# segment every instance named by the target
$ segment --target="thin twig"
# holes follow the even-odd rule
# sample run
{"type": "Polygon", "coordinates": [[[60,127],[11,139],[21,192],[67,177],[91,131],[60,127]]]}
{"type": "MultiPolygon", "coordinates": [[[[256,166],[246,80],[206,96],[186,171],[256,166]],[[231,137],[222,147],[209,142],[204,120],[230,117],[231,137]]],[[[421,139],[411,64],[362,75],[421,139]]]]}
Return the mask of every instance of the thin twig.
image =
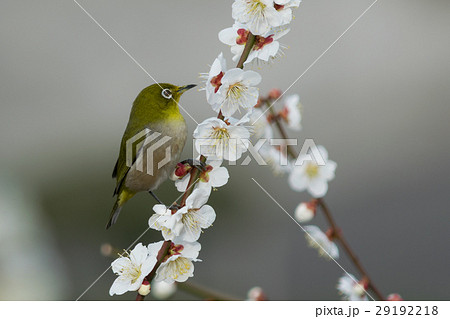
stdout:
{"type": "MultiPolygon", "coordinates": [[[[172,243],[171,241],[164,241],[158,253],[157,257],[157,261],[155,265],[152,270],[145,278],[149,283],[152,281],[156,274],[156,272],[158,268],[161,264],[169,252],[169,249],[172,243]]],[[[136,296],[136,301],[143,301],[145,297],[146,296],[143,296],[138,293],[137,298],[136,296]]]]}
{"type": "MultiPolygon", "coordinates": [[[[339,242],[346,253],[354,265],[358,270],[362,276],[368,280],[368,286],[377,296],[381,300],[385,300],[382,294],[376,287],[370,277],[368,273],[364,268],[354,252],[351,248],[348,243],[345,239],[340,229],[337,225],[334,219],[323,198],[316,198],[317,202],[321,208],[333,232],[334,238],[339,242]]],[[[273,109],[273,108],[268,107],[271,113],[272,117],[272,123],[275,123],[283,139],[288,139],[288,136],[281,123],[280,122],[279,118],[273,109]]],[[[287,152],[290,157],[294,159],[298,157],[297,153],[291,145],[287,145],[287,152]]],[[[268,106],[269,100],[263,102],[268,106]]]]}
{"type": "Polygon", "coordinates": [[[333,237],[340,242],[341,245],[351,260],[362,276],[368,280],[368,286],[377,296],[381,300],[385,300],[381,292],[377,289],[366,270],[364,268],[356,255],[351,248],[348,243],[343,236],[341,232],[333,218],[331,213],[324,201],[323,198],[318,198],[317,202],[321,208],[333,232],[333,237]]]}
{"type": "MultiPolygon", "coordinates": [[[[236,68],[240,68],[243,69],[244,63],[247,59],[255,43],[256,38],[253,34],[249,33],[245,47],[237,65],[236,68]]],[[[200,171],[196,167],[192,167],[191,174],[187,188],[182,198],[181,202],[181,206],[184,206],[187,198],[193,191],[193,184],[198,178],[200,171]]],[[[218,119],[225,120],[221,110],[218,115],[218,119]]],[[[200,161],[205,162],[207,158],[201,154],[200,161]]]]}

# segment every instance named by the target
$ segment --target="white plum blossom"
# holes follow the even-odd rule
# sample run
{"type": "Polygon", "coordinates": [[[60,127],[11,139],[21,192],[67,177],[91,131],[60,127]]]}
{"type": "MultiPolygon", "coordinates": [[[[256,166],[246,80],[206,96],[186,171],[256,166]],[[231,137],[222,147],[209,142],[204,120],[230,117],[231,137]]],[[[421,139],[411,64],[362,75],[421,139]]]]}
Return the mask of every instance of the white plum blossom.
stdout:
{"type": "MultiPolygon", "coordinates": [[[[200,172],[199,180],[196,187],[200,188],[204,188],[210,192],[211,188],[215,188],[223,186],[227,183],[229,178],[229,174],[227,168],[221,166],[223,160],[215,160],[207,159],[205,163],[206,166],[204,170],[200,172]]],[[[180,192],[185,192],[191,176],[189,172],[183,177],[175,181],[175,185],[180,192]]]]}
{"type": "Polygon", "coordinates": [[[284,98],[284,104],[283,108],[279,113],[282,119],[287,123],[287,127],[293,130],[297,131],[301,130],[301,120],[302,118],[301,113],[301,109],[300,98],[298,94],[294,94],[288,96],[284,98]]]}
{"type": "Polygon", "coordinates": [[[232,6],[232,17],[238,22],[247,25],[252,34],[257,35],[263,35],[270,31],[274,27],[282,26],[287,19],[284,12],[280,12],[275,8],[275,4],[273,0],[235,0],[232,6]]]}
{"type": "Polygon", "coordinates": [[[149,220],[148,223],[150,228],[162,231],[163,236],[164,238],[173,236],[172,230],[168,228],[165,226],[167,222],[171,217],[173,212],[164,205],[160,204],[157,204],[153,206],[153,210],[156,214],[152,215],[149,220]]]}
{"type": "Polygon", "coordinates": [[[281,16],[282,22],[282,24],[287,24],[291,22],[293,17],[292,8],[296,8],[300,5],[301,1],[302,0],[274,0],[274,6],[275,8],[281,16]]]}
{"type": "MultiPolygon", "coordinates": [[[[193,277],[194,268],[193,261],[201,261],[197,259],[201,246],[197,241],[192,243],[176,240],[174,240],[170,245],[167,255],[164,257],[160,266],[156,271],[156,275],[154,279],[156,282],[161,281],[165,281],[166,283],[181,282],[186,281],[189,277],[193,277]]],[[[164,242],[160,240],[160,242],[148,245],[149,255],[157,255],[164,242]]]]}
{"type": "Polygon", "coordinates": [[[175,283],[167,283],[163,281],[159,281],[161,282],[155,282],[152,284],[151,293],[154,297],[160,300],[164,300],[169,298],[170,297],[176,292],[177,288],[175,283]]]}
{"type": "Polygon", "coordinates": [[[273,130],[270,124],[267,119],[267,117],[260,108],[255,108],[251,114],[250,117],[250,122],[253,127],[253,135],[255,139],[264,138],[269,139],[273,138],[273,130]]]}
{"type": "Polygon", "coordinates": [[[214,103],[212,106],[213,110],[217,112],[221,111],[225,117],[230,117],[238,110],[241,108],[249,112],[257,103],[259,94],[257,86],[261,81],[261,77],[256,71],[245,71],[239,68],[234,68],[225,72],[222,78],[218,90],[214,89],[216,93],[212,100],[214,103]]]}
{"type": "Polygon", "coordinates": [[[337,245],[332,241],[331,241],[327,235],[321,231],[319,227],[312,225],[308,226],[304,226],[305,233],[305,237],[309,245],[314,248],[318,250],[320,256],[327,258],[331,258],[336,259],[339,257],[339,251],[337,245]]]}
{"type": "Polygon", "coordinates": [[[173,240],[177,237],[181,240],[188,242],[193,242],[198,240],[203,229],[210,227],[214,221],[216,216],[214,209],[210,205],[205,205],[209,197],[209,193],[202,188],[196,188],[186,200],[185,206],[179,209],[174,214],[163,205],[155,205],[154,210],[157,213],[150,217],[149,222],[150,228],[162,231],[162,234],[165,240],[173,240]]]}
{"type": "Polygon", "coordinates": [[[289,177],[288,181],[290,186],[294,191],[298,191],[300,192],[306,190],[314,197],[318,198],[322,197],[327,193],[328,187],[328,182],[335,178],[335,171],[337,164],[333,161],[328,159],[328,153],[324,147],[319,145],[318,149],[326,165],[318,165],[316,159],[314,159],[308,154],[301,154],[295,163],[289,177]]]}
{"type": "Polygon", "coordinates": [[[257,72],[251,71],[245,71],[239,68],[234,68],[227,71],[226,62],[221,52],[211,67],[209,73],[202,75],[206,80],[205,85],[206,95],[208,103],[212,106],[213,110],[217,112],[221,111],[224,116],[228,117],[234,114],[240,107],[247,110],[253,107],[258,102],[258,90],[255,86],[259,84],[261,80],[261,76],[257,72]]]}
{"type": "Polygon", "coordinates": [[[358,282],[353,275],[345,274],[339,279],[338,283],[337,288],[339,292],[345,300],[354,301],[366,301],[368,300],[367,296],[365,292],[367,288],[367,281],[362,280],[358,282]]]}
{"type": "Polygon", "coordinates": [[[300,203],[295,210],[294,216],[297,221],[302,223],[305,222],[312,220],[316,213],[316,201],[312,200],[314,201],[300,203]]]}
{"type": "Polygon", "coordinates": [[[273,171],[277,175],[282,175],[290,172],[292,168],[292,164],[288,160],[286,155],[280,148],[268,144],[264,144],[259,151],[259,153],[266,163],[269,164],[273,171]]]}
{"type": "Polygon", "coordinates": [[[148,255],[148,248],[139,243],[135,247],[126,257],[122,256],[112,262],[111,266],[114,273],[119,275],[114,282],[110,289],[109,293],[112,297],[114,294],[121,295],[128,291],[135,291],[140,288],[144,279],[151,271],[157,262],[156,255],[148,255]]]}
{"type": "Polygon", "coordinates": [[[216,103],[217,92],[219,88],[222,84],[221,82],[222,78],[227,70],[226,61],[223,56],[223,53],[220,53],[218,57],[214,61],[212,65],[208,74],[204,75],[204,78],[206,78],[205,85],[206,95],[208,103],[212,105],[216,103]]]}
{"type": "Polygon", "coordinates": [[[193,134],[195,141],[195,145],[197,152],[208,157],[215,160],[221,160],[223,159],[231,161],[237,161],[247,149],[249,144],[250,132],[243,124],[247,124],[249,120],[248,116],[244,116],[241,120],[230,118],[225,121],[214,117],[205,120],[197,126],[193,134]]]}
{"type": "MultiPolygon", "coordinates": [[[[244,64],[248,64],[255,59],[259,59],[267,62],[271,59],[281,55],[280,43],[277,40],[289,32],[289,28],[285,27],[277,27],[262,35],[255,36],[255,42],[244,64]]],[[[231,52],[234,54],[233,61],[238,61],[244,50],[250,32],[246,26],[240,23],[236,23],[231,27],[223,30],[219,32],[219,40],[225,44],[231,46],[231,52]]]]}

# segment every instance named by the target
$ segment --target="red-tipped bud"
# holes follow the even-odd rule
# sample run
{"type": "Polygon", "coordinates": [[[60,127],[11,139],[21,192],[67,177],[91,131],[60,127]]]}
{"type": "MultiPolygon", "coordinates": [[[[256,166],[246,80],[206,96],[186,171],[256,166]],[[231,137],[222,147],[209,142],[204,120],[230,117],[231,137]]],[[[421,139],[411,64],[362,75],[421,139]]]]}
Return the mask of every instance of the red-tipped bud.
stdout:
{"type": "Polygon", "coordinates": [[[181,179],[182,178],[188,174],[192,168],[189,164],[177,163],[177,165],[174,172],[172,177],[170,178],[173,180],[181,179]]]}
{"type": "Polygon", "coordinates": [[[325,233],[329,240],[332,241],[337,237],[340,232],[340,229],[334,230],[336,229],[330,228],[325,232],[325,233]]]}
{"type": "Polygon", "coordinates": [[[274,88],[269,91],[268,96],[270,99],[274,99],[275,100],[281,97],[282,93],[283,92],[279,89],[274,88]]]}
{"type": "Polygon", "coordinates": [[[267,299],[267,298],[262,288],[258,287],[254,287],[250,289],[247,294],[248,300],[253,301],[266,301],[267,299]]]}
{"type": "Polygon", "coordinates": [[[404,300],[399,294],[395,293],[388,295],[387,300],[388,301],[402,301],[404,300]]]}
{"type": "Polygon", "coordinates": [[[287,122],[288,122],[288,117],[289,111],[287,107],[285,105],[282,110],[278,112],[278,116],[287,122]]]}
{"type": "Polygon", "coordinates": [[[309,202],[303,202],[298,205],[295,211],[294,215],[296,220],[301,223],[311,221],[316,214],[317,206],[317,200],[314,199],[309,202]]]}
{"type": "Polygon", "coordinates": [[[276,121],[277,117],[272,114],[268,114],[267,117],[267,122],[270,123],[274,123],[276,121]]]}
{"type": "Polygon", "coordinates": [[[260,108],[262,106],[263,102],[261,98],[258,98],[258,100],[255,106],[253,107],[256,108],[260,108]]]}
{"type": "Polygon", "coordinates": [[[359,296],[363,296],[367,290],[369,286],[369,281],[368,279],[364,277],[363,279],[358,282],[358,284],[355,284],[354,289],[355,293],[359,295],[359,296]]]}

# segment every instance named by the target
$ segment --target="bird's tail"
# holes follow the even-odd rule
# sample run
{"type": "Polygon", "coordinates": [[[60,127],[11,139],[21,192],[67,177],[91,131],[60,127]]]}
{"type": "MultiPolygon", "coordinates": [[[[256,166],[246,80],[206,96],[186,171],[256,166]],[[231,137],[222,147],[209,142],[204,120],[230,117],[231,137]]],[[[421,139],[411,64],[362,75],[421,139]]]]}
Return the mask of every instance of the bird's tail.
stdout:
{"type": "Polygon", "coordinates": [[[111,212],[109,220],[106,226],[106,229],[108,229],[114,224],[115,224],[118,218],[121,211],[122,207],[119,203],[119,199],[117,199],[115,203],[111,212]]]}
{"type": "Polygon", "coordinates": [[[113,225],[115,224],[118,218],[120,213],[123,206],[130,198],[134,196],[134,194],[130,193],[125,190],[124,190],[119,193],[119,194],[111,212],[109,220],[106,226],[106,229],[108,229],[113,225]]]}

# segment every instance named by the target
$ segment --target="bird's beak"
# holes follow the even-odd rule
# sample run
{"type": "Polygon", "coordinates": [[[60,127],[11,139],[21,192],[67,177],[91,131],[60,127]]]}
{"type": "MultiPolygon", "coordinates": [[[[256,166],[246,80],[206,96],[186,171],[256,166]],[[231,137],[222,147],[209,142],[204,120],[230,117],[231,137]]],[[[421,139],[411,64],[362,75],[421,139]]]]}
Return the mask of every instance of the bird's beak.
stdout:
{"type": "Polygon", "coordinates": [[[195,84],[192,84],[184,86],[178,88],[177,92],[179,93],[183,93],[188,90],[192,88],[198,86],[195,84]]]}

